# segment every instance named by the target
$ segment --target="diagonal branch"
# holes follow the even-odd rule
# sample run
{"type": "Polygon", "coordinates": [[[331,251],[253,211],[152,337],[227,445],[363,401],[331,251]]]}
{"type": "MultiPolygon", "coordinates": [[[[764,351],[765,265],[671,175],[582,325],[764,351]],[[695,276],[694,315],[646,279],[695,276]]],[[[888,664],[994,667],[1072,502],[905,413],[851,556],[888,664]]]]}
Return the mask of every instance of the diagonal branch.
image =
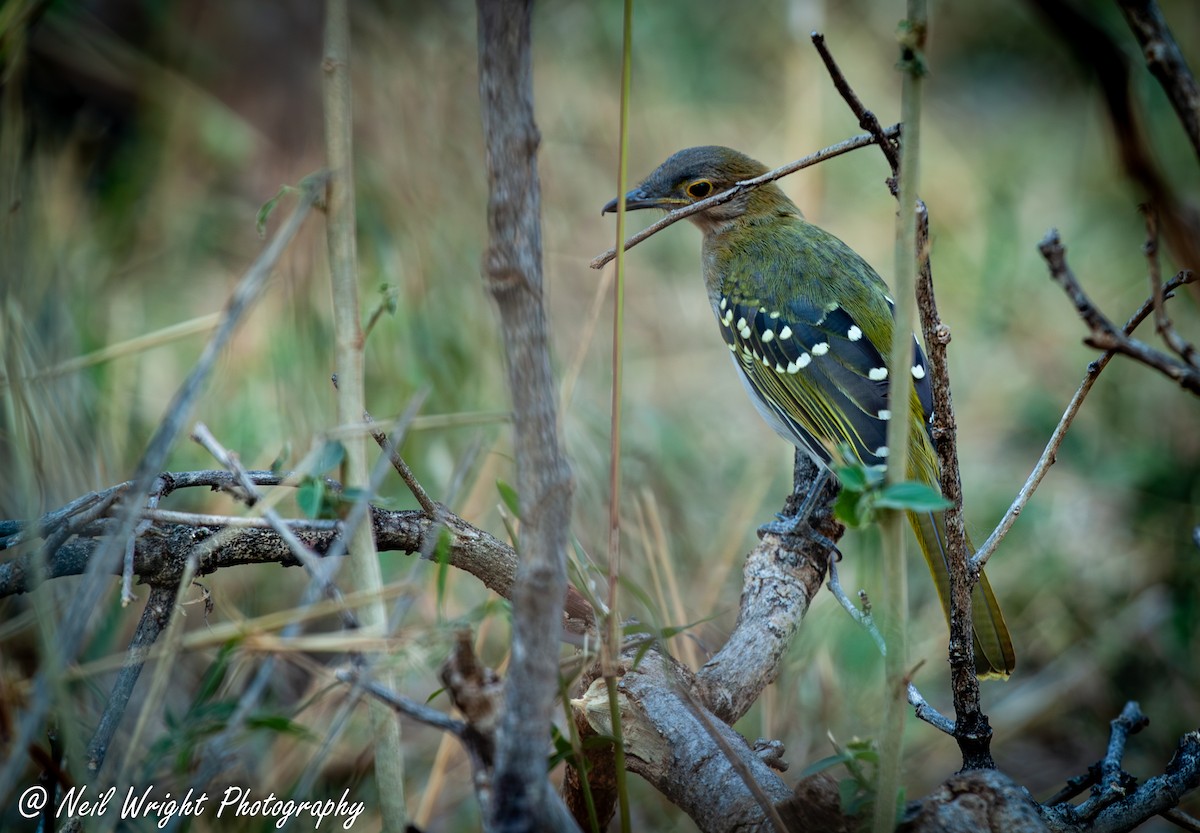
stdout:
{"type": "MultiPolygon", "coordinates": [[[[671,212],[656,222],[625,240],[623,249],[627,250],[674,223],[712,207],[729,201],[745,191],[776,180],[826,160],[876,143],[876,137],[869,134],[861,134],[763,174],[757,177],[737,183],[729,189],[671,212]]],[[[600,269],[616,257],[616,251],[614,247],[589,262],[591,268],[600,269]]],[[[893,125],[882,132],[889,141],[895,141],[900,135],[901,129],[899,125],[893,125]]]]}
{"type": "Polygon", "coordinates": [[[1200,366],[1174,358],[1151,347],[1142,341],[1131,338],[1114,325],[1095,305],[1083,290],[1066,260],[1066,253],[1056,229],[1051,229],[1038,246],[1049,267],[1052,279],[1061,286],[1091,332],[1084,342],[1090,346],[1124,354],[1162,373],[1193,394],[1200,396],[1200,366]]]}
{"type": "MultiPolygon", "coordinates": [[[[972,569],[982,569],[1007,534],[1051,467],[1055,464],[1058,450],[1082,404],[1100,374],[1116,354],[1116,350],[1109,350],[1089,365],[1087,372],[1065,410],[1036,464],[1011,505],[995,529],[972,557],[972,569]]],[[[1142,321],[1153,312],[1154,304],[1150,298],[1128,320],[1121,331],[1126,335],[1131,334],[1142,321]]],[[[1194,281],[1190,272],[1176,275],[1162,287],[1164,300],[1170,297],[1173,291],[1183,285],[1194,281]]]]}
{"type": "Polygon", "coordinates": [[[1200,89],[1155,0],[1117,0],[1129,26],[1142,48],[1148,69],[1160,82],[1200,160],[1200,89]]]}

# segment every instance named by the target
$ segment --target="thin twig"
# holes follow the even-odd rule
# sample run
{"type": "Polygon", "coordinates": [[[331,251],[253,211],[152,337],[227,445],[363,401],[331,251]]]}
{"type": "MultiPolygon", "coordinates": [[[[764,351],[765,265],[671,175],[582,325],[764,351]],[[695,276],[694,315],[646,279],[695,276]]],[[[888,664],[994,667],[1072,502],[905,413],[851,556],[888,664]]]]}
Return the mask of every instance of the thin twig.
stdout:
{"type": "Polygon", "coordinates": [[[1128,738],[1149,725],[1149,720],[1141,711],[1137,701],[1128,701],[1119,716],[1110,722],[1110,737],[1105,756],[1098,764],[1099,780],[1092,790],[1092,796],[1077,807],[1076,811],[1081,818],[1091,819],[1102,809],[1127,795],[1137,782],[1123,770],[1122,763],[1128,738]]]}
{"type": "Polygon", "coordinates": [[[1147,229],[1147,240],[1143,248],[1147,258],[1148,266],[1147,272],[1151,287],[1151,297],[1153,301],[1156,332],[1167,346],[1180,357],[1184,363],[1194,368],[1200,369],[1195,347],[1180,336],[1176,330],[1166,310],[1158,254],[1158,217],[1153,205],[1145,205],[1144,212],[1147,229]]]}
{"type": "MultiPolygon", "coordinates": [[[[263,517],[248,517],[187,512],[170,510],[144,510],[143,517],[150,521],[191,526],[203,526],[229,528],[275,528],[273,522],[263,517]]],[[[338,531],[342,523],[336,520],[297,518],[280,518],[277,520],[292,530],[315,531],[338,531]]]]}
{"type": "MultiPolygon", "coordinates": [[[[321,592],[333,598],[340,598],[340,592],[321,568],[321,557],[299,538],[288,523],[271,508],[262,507],[263,517],[274,531],[283,539],[292,553],[313,578],[321,580],[321,592]]],[[[192,432],[192,438],[203,447],[219,462],[231,471],[243,489],[258,501],[256,489],[236,455],[228,451],[211,433],[204,423],[197,423],[192,432]]],[[[343,618],[343,625],[348,628],[358,628],[353,616],[347,611],[343,618]],[[345,615],[352,616],[347,621],[345,615]]]]}
{"type": "Polygon", "coordinates": [[[176,594],[175,588],[168,586],[157,586],[152,589],[133,637],[127,650],[126,659],[108,695],[104,711],[88,746],[87,759],[87,770],[93,774],[99,772],[117,728],[121,721],[145,662],[155,642],[168,624],[174,605],[176,594]]]}
{"type": "MultiPolygon", "coordinates": [[[[325,151],[331,168],[326,195],[326,240],[332,302],[333,358],[335,376],[342,382],[336,389],[335,402],[338,422],[343,424],[359,418],[365,409],[364,342],[359,295],[359,281],[353,140],[354,115],[350,64],[353,57],[349,0],[326,0],[322,59],[325,151]]],[[[402,833],[406,826],[404,760],[398,719],[377,704],[369,703],[368,710],[375,738],[373,770],[377,782],[388,786],[377,793],[383,833],[402,833]]],[[[347,524],[343,537],[348,543],[344,582],[351,589],[381,594],[384,582],[370,523],[347,524]]],[[[372,474],[365,438],[357,437],[344,442],[345,454],[342,463],[342,481],[348,488],[365,489],[372,474]]],[[[360,608],[359,618],[366,629],[384,629],[388,610],[380,597],[360,608]]],[[[384,683],[392,684],[390,672],[382,671],[384,683]]]]}
{"type": "MultiPolygon", "coordinates": [[[[828,576],[827,585],[839,603],[857,624],[863,627],[874,642],[881,655],[886,656],[887,650],[883,637],[874,621],[868,605],[865,610],[860,610],[849,598],[840,583],[835,563],[832,559],[828,566],[828,576]]],[[[950,737],[955,737],[955,723],[928,703],[914,684],[910,680],[907,684],[907,700],[914,708],[914,712],[917,717],[950,737]]]]}
{"type": "Polygon", "coordinates": [[[335,677],[342,682],[357,685],[369,695],[390,707],[397,712],[424,724],[461,738],[467,730],[467,723],[452,718],[440,711],[399,694],[393,690],[373,680],[363,680],[357,670],[347,669],[336,672],[335,677]]]}
{"type": "Polygon", "coordinates": [[[26,754],[51,704],[47,688],[48,678],[59,674],[75,657],[87,633],[92,616],[83,614],[99,609],[101,598],[109,585],[99,578],[111,572],[137,525],[144,498],[148,494],[206,379],[246,313],[260,295],[277,262],[297,233],[323,189],[326,175],[318,174],[306,179],[300,202],[240,281],[223,310],[220,323],[192,370],[172,399],[132,478],[117,528],[89,562],[85,579],[79,583],[70,607],[81,615],[66,618],[35,680],[33,688],[37,696],[31,697],[10,738],[9,751],[0,772],[0,795],[10,795],[26,761],[26,754]]]}
{"type": "Polygon", "coordinates": [[[1189,831],[1189,833],[1200,833],[1200,820],[1176,807],[1161,812],[1159,815],[1182,829],[1189,831]]]}
{"type": "MultiPolygon", "coordinates": [[[[776,180],[823,161],[875,143],[875,137],[869,134],[860,134],[754,178],[736,183],[732,188],[673,211],[648,227],[626,239],[622,249],[628,250],[654,234],[680,220],[731,200],[745,191],[776,180]]],[[[593,259],[588,265],[594,269],[600,269],[616,257],[616,251],[615,247],[593,259]]],[[[901,125],[894,125],[884,130],[884,135],[893,140],[900,135],[901,125]]]]}
{"type": "MultiPolygon", "coordinates": [[[[899,134],[890,135],[886,132],[873,112],[866,108],[851,87],[825,43],[824,34],[813,31],[810,36],[813,44],[823,61],[834,85],[858,120],[859,127],[869,132],[887,160],[894,178],[899,173],[900,163],[900,155],[896,141],[899,134]]],[[[896,195],[896,183],[894,179],[891,186],[893,195],[896,195]]]]}
{"type": "MultiPolygon", "coordinates": [[[[896,219],[895,264],[893,283],[895,324],[890,345],[876,344],[880,350],[887,349],[888,375],[887,389],[891,412],[886,431],[888,458],[884,484],[891,486],[905,481],[909,475],[911,409],[902,406],[912,397],[913,383],[909,370],[913,365],[914,340],[911,329],[916,313],[915,290],[918,254],[916,250],[916,207],[920,189],[920,123],[924,90],[923,67],[927,20],[925,0],[906,0],[906,19],[900,40],[901,114],[904,131],[898,191],[899,208],[896,219]]],[[[900,792],[908,667],[907,648],[909,622],[905,517],[901,511],[882,512],[879,520],[882,548],[882,575],[885,604],[884,630],[888,649],[884,665],[883,711],[871,828],[874,833],[891,833],[896,823],[896,796],[900,792]]]]}
{"type": "Polygon", "coordinates": [[[963,759],[963,769],[993,769],[995,765],[990,748],[992,732],[987,715],[983,712],[973,646],[973,592],[981,573],[972,569],[963,508],[963,494],[957,447],[957,429],[950,381],[947,348],[950,341],[950,329],[941,321],[937,306],[929,250],[929,229],[927,208],[921,200],[917,203],[917,243],[918,267],[916,298],[929,367],[932,403],[932,433],[939,462],[939,489],[950,505],[943,514],[946,532],[944,546],[950,582],[950,604],[948,653],[951,677],[951,689],[956,719],[954,736],[963,759]]]}
{"type": "MultiPolygon", "coordinates": [[[[997,526],[972,557],[971,566],[972,570],[981,570],[995,552],[1000,543],[1004,539],[1056,459],[1058,450],[1082,404],[1100,374],[1117,353],[1111,349],[1089,364],[1087,372],[1065,410],[1036,464],[1011,505],[997,526]]],[[[1153,299],[1146,301],[1129,319],[1121,330],[1124,335],[1130,335],[1142,321],[1154,311],[1153,299]]],[[[1194,280],[1192,273],[1181,271],[1163,286],[1164,299],[1169,299],[1174,290],[1194,280]]]]}
{"type": "MultiPolygon", "coordinates": [[[[421,507],[431,518],[435,518],[439,513],[438,506],[429,496],[401,455],[397,443],[390,439],[384,431],[371,427],[370,433],[421,507]]],[[[376,425],[370,414],[364,411],[363,416],[364,422],[371,426],[376,425]]]]}
{"type": "Polygon", "coordinates": [[[1061,286],[1074,305],[1080,317],[1091,331],[1084,343],[1102,350],[1116,350],[1164,374],[1192,393],[1200,396],[1200,367],[1176,360],[1121,332],[1098,309],[1083,290],[1066,261],[1065,250],[1056,230],[1052,229],[1038,246],[1049,266],[1052,279],[1061,286]]]}

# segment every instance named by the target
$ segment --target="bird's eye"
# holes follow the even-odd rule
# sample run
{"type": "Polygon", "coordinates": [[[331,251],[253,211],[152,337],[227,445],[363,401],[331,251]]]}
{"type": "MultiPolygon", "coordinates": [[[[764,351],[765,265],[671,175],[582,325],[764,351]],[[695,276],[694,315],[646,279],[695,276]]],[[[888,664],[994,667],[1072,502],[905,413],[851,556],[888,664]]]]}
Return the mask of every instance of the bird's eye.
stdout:
{"type": "Polygon", "coordinates": [[[687,186],[686,191],[689,196],[695,199],[702,199],[710,195],[713,191],[713,184],[708,180],[703,179],[692,182],[687,186]]]}

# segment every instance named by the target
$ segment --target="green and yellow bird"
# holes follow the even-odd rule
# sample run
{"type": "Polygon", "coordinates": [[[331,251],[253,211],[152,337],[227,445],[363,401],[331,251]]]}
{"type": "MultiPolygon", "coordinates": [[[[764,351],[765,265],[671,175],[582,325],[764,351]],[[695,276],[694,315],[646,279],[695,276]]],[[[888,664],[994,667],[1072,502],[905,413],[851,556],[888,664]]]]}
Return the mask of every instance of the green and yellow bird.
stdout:
{"type": "MultiPolygon", "coordinates": [[[[845,449],[866,466],[887,464],[886,426],[893,410],[888,398],[888,355],[892,341],[895,311],[885,283],[864,259],[833,235],[805,221],[795,204],[774,184],[766,184],[688,217],[703,232],[702,265],[709,299],[739,375],[759,412],[777,433],[827,466],[845,449]]],[[[625,197],[626,208],[676,210],[767,172],[766,166],[734,150],[717,145],[684,149],[671,156],[625,197]]],[[[974,650],[977,673],[982,677],[1007,677],[1015,667],[1015,655],[1004,618],[986,577],[981,575],[973,595],[974,650]]],[[[917,341],[912,368],[908,478],[938,487],[938,464],[930,435],[931,395],[925,356],[917,341]]],[[[945,529],[943,513],[908,513],[944,609],[949,616],[949,580],[944,548],[945,529]]],[[[602,209],[606,213],[618,210],[616,199],[602,209]]]]}

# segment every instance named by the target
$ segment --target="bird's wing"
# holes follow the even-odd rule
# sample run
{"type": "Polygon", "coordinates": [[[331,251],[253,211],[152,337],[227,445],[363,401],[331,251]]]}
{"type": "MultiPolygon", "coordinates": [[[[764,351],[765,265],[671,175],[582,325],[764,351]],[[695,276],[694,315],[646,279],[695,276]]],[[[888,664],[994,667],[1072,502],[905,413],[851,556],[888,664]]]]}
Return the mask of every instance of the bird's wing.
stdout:
{"type": "MultiPolygon", "coordinates": [[[[828,461],[843,446],[849,447],[853,455],[867,465],[886,464],[887,421],[890,417],[887,360],[846,309],[832,303],[821,306],[800,297],[774,307],[755,300],[749,302],[722,295],[716,310],[723,337],[763,410],[778,417],[770,422],[794,443],[828,461]]],[[[924,354],[916,343],[912,372],[924,417],[930,412],[930,394],[924,354]]]]}

